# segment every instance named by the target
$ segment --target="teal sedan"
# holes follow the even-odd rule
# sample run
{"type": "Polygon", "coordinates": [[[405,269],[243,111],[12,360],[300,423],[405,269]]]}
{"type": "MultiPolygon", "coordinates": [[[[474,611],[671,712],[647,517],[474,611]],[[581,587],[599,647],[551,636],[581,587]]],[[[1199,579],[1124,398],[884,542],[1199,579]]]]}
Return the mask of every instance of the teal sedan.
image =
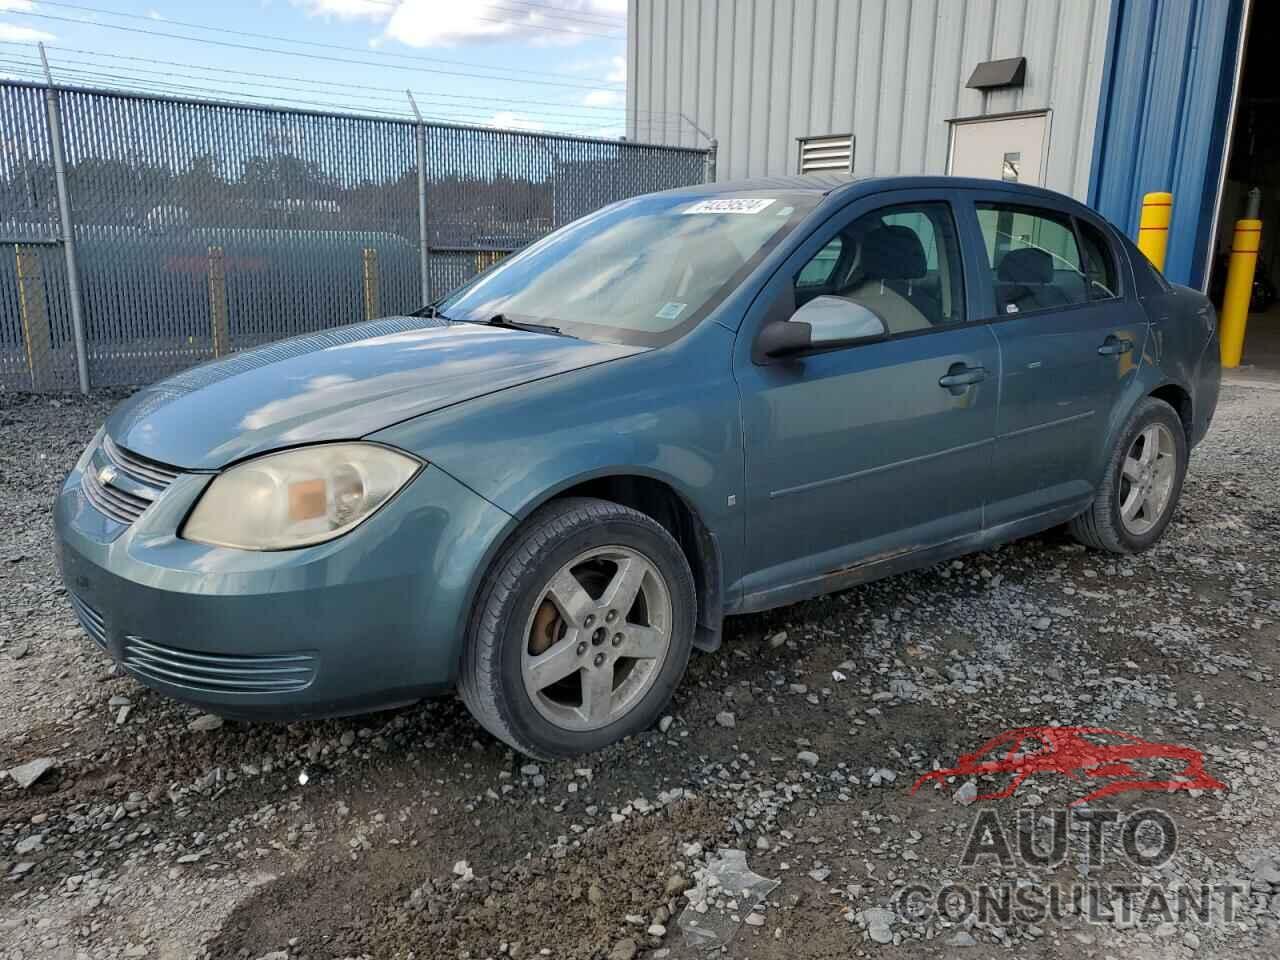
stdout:
{"type": "Polygon", "coordinates": [[[1215,313],[1200,292],[1167,283],[1122,234],[1081,204],[1048,191],[1001,182],[921,177],[864,180],[789,178],[691,187],[619,202],[558,230],[421,311],[285,341],[208,364],[139,391],[115,410],[69,475],[56,501],[57,550],[70,600],[88,635],[141,683],[218,713],[248,719],[292,719],[386,708],[455,689],[491,734],[532,757],[563,757],[593,750],[651,726],[665,709],[694,649],[715,650],[725,617],[786,605],[1064,524],[1090,548],[1124,554],[1150,548],[1171,522],[1191,450],[1209,428],[1220,385],[1215,313]]]}

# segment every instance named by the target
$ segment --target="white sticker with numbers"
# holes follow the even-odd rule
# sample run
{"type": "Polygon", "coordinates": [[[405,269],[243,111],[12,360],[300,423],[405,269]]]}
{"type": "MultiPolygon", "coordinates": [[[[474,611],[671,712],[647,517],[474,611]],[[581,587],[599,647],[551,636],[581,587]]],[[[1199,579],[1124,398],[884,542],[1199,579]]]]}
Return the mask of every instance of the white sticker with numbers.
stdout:
{"type": "Polygon", "coordinates": [[[776,198],[721,198],[701,201],[684,210],[683,214],[758,214],[774,203],[776,198]]]}

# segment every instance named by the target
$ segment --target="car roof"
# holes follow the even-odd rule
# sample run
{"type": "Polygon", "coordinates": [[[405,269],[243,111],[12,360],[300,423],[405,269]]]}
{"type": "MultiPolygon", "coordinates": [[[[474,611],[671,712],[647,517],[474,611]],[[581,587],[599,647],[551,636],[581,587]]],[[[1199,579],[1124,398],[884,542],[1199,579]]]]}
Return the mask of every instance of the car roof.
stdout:
{"type": "Polygon", "coordinates": [[[727,193],[755,193],[771,191],[803,192],[825,194],[858,181],[848,175],[838,174],[820,174],[816,175],[793,175],[742,179],[700,184],[693,184],[665,192],[682,192],[708,196],[727,193]]]}
{"type": "Polygon", "coordinates": [[[1028,199],[1037,198],[1069,203],[1086,210],[1075,198],[1041,187],[1000,180],[936,175],[906,175],[855,177],[845,174],[810,174],[752,178],[691,185],[664,192],[704,196],[724,194],[744,194],[782,191],[821,194],[842,200],[882,192],[911,189],[977,189],[1025,195],[1028,199]]]}

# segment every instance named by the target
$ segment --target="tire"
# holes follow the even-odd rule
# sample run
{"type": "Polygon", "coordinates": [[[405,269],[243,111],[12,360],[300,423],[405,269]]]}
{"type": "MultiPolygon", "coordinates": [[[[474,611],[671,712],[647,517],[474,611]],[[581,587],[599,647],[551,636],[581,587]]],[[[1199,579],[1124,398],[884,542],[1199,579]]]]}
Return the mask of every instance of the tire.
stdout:
{"type": "Polygon", "coordinates": [[[461,665],[458,690],[475,719],[494,736],[530,757],[552,760],[594,751],[652,726],[666,706],[687,667],[697,618],[694,580],[683,551],[667,530],[648,515],[610,501],[569,497],[539,508],[517,531],[492,564],[475,602],[461,665]],[[636,603],[608,601],[611,596],[626,596],[634,580],[636,603]],[[553,682],[545,682],[568,667],[573,671],[553,682]]]}
{"type": "MultiPolygon", "coordinates": [[[[1158,399],[1148,397],[1139,402],[1118,435],[1118,440],[1108,460],[1095,500],[1088,509],[1069,523],[1071,534],[1087,547],[1119,554],[1131,554],[1147,550],[1162,536],[1170,521],[1180,495],[1187,466],[1188,448],[1185,429],[1178,415],[1170,405],[1158,399]],[[1144,513],[1128,519],[1121,514],[1137,481],[1140,485],[1144,480],[1131,481],[1126,473],[1126,461],[1134,451],[1147,449],[1151,436],[1159,439],[1156,460],[1161,463],[1171,460],[1167,469],[1168,490],[1160,509],[1144,509],[1144,513]]],[[[1156,466],[1150,473],[1162,482],[1167,475],[1156,466]]]]}

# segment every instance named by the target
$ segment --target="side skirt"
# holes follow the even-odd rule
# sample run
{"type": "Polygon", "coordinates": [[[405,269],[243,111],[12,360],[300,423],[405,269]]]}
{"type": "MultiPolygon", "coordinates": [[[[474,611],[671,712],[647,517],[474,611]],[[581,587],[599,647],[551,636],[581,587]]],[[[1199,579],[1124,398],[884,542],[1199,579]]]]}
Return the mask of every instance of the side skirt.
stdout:
{"type": "Polygon", "coordinates": [[[911,547],[892,554],[875,557],[810,578],[746,595],[731,609],[725,611],[729,614],[746,614],[759,612],[804,601],[893,575],[928,566],[1037,533],[1065,522],[1080,514],[1091,503],[1090,499],[1006,523],[926,547],[911,547]]]}

